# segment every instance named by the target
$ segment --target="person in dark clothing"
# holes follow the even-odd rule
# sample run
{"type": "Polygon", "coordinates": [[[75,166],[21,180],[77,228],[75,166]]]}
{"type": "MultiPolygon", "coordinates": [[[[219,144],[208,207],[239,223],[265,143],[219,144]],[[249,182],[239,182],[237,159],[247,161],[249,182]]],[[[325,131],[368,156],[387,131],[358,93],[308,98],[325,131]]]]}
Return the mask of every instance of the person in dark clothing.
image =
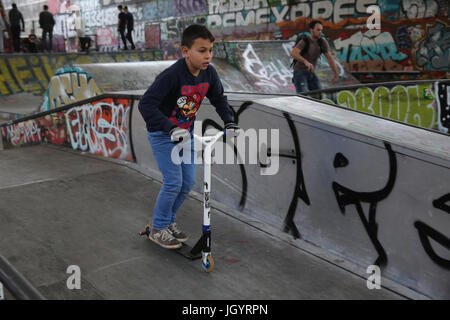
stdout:
{"type": "Polygon", "coordinates": [[[124,12],[123,7],[122,5],[118,5],[118,7],[117,7],[120,12],[118,16],[118,30],[121,36],[122,41],[124,45],[123,51],[124,50],[128,50],[127,45],[125,34],[125,29],[127,25],[127,14],[124,12]]]}
{"type": "Polygon", "coordinates": [[[211,64],[214,38],[210,31],[203,25],[191,25],[183,31],[181,44],[182,53],[184,57],[160,73],[143,96],[139,103],[138,108],[146,123],[148,137],[153,154],[163,176],[163,183],[155,205],[153,213],[152,226],[149,239],[168,249],[178,249],[189,237],[176,225],[176,213],[186,198],[195,181],[196,172],[192,133],[197,112],[204,98],[207,97],[224,123],[227,130],[227,135],[236,136],[242,131],[233,120],[233,112],[224,93],[223,87],[216,70],[211,64]],[[171,156],[176,143],[185,144],[186,148],[182,151],[191,153],[187,156],[191,161],[174,162],[171,156]]]}
{"type": "Polygon", "coordinates": [[[126,38],[131,44],[131,49],[134,50],[135,48],[135,46],[132,37],[132,32],[134,28],[134,18],[132,13],[128,11],[128,7],[126,5],[124,8],[124,12],[126,13],[127,17],[127,31],[126,38]]]}
{"type": "Polygon", "coordinates": [[[39,23],[41,28],[43,29],[42,38],[44,49],[52,51],[52,46],[53,30],[55,23],[55,21],[53,17],[53,14],[48,11],[48,6],[44,4],[43,9],[45,10],[41,12],[39,16],[39,23]],[[46,38],[47,40],[47,34],[49,38],[49,45],[47,48],[46,38]]]}
{"type": "Polygon", "coordinates": [[[38,44],[39,42],[34,32],[34,29],[31,29],[30,33],[28,37],[25,41],[25,47],[26,51],[32,53],[36,53],[38,48],[38,44]]]}
{"type": "Polygon", "coordinates": [[[323,25],[320,20],[313,20],[309,25],[310,36],[302,38],[294,47],[291,52],[291,56],[297,61],[293,64],[294,72],[292,81],[296,89],[296,93],[303,93],[309,91],[318,90],[322,88],[321,83],[318,77],[315,73],[315,66],[322,53],[325,55],[334,74],[334,76],[331,81],[333,84],[337,83],[339,76],[337,68],[333,58],[330,52],[329,45],[325,38],[322,37],[323,25]]]}
{"type": "Polygon", "coordinates": [[[14,52],[20,52],[20,33],[24,31],[24,21],[23,17],[21,13],[17,8],[17,4],[13,3],[12,8],[9,13],[10,26],[11,34],[13,40],[14,52]],[[22,24],[22,29],[21,27],[22,24]]]}

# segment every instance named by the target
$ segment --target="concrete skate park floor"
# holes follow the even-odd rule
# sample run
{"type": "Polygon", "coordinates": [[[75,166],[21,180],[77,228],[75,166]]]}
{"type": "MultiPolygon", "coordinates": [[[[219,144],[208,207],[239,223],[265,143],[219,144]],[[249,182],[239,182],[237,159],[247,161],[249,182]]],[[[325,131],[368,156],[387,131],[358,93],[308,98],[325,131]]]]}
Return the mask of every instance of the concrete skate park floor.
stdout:
{"type": "MultiPolygon", "coordinates": [[[[259,299],[289,300],[294,299],[404,299],[404,296],[388,289],[369,290],[366,285],[366,279],[317,257],[291,244],[275,234],[268,233],[225,212],[212,208],[212,248],[215,265],[214,272],[204,273],[199,260],[191,261],[174,252],[162,248],[138,234],[149,220],[161,184],[131,167],[116,162],[54,146],[42,145],[30,147],[0,150],[0,252],[48,299],[259,299]],[[81,290],[69,290],[66,285],[69,275],[66,270],[72,264],[81,268],[81,290]]],[[[202,204],[197,198],[190,196],[183,205],[177,217],[178,224],[190,235],[189,245],[193,245],[201,235],[202,217],[202,204]]]]}

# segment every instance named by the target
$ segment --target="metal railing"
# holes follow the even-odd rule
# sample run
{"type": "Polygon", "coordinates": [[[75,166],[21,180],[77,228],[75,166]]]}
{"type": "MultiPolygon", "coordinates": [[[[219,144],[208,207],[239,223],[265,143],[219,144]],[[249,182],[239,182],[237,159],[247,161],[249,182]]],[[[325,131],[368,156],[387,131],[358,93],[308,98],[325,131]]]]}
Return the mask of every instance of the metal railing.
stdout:
{"type": "MultiPolygon", "coordinates": [[[[46,300],[46,298],[13,266],[7,259],[0,255],[0,283],[13,295],[15,299],[22,300],[46,300]]],[[[2,294],[0,291],[0,297],[2,294]]]]}

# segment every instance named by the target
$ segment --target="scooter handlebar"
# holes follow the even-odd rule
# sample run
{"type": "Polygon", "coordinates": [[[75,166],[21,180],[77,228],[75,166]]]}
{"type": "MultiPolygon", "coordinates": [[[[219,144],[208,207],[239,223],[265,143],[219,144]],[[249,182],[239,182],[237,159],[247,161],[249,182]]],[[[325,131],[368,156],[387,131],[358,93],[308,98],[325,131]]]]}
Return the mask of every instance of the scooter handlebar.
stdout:
{"type": "Polygon", "coordinates": [[[195,134],[193,134],[194,138],[201,142],[204,145],[213,144],[224,135],[226,135],[226,131],[225,129],[223,130],[218,132],[214,135],[203,136],[199,136],[195,134]]]}

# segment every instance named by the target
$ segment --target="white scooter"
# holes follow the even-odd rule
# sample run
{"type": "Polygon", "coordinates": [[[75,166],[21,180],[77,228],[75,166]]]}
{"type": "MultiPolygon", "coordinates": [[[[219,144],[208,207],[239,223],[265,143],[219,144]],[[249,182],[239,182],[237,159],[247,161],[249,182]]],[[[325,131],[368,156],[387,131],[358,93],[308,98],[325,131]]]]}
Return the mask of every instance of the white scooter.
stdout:
{"type": "MultiPolygon", "coordinates": [[[[204,148],[204,174],[203,213],[203,231],[202,235],[192,249],[189,245],[183,243],[181,248],[173,250],[192,260],[202,258],[202,267],[204,271],[211,272],[214,268],[214,261],[211,255],[211,227],[210,208],[209,199],[210,201],[211,183],[212,147],[222,136],[226,134],[226,130],[223,130],[212,136],[200,136],[193,134],[194,139],[200,142],[204,148]]],[[[151,226],[147,225],[146,229],[139,234],[149,236],[151,230],[151,226]]]]}

